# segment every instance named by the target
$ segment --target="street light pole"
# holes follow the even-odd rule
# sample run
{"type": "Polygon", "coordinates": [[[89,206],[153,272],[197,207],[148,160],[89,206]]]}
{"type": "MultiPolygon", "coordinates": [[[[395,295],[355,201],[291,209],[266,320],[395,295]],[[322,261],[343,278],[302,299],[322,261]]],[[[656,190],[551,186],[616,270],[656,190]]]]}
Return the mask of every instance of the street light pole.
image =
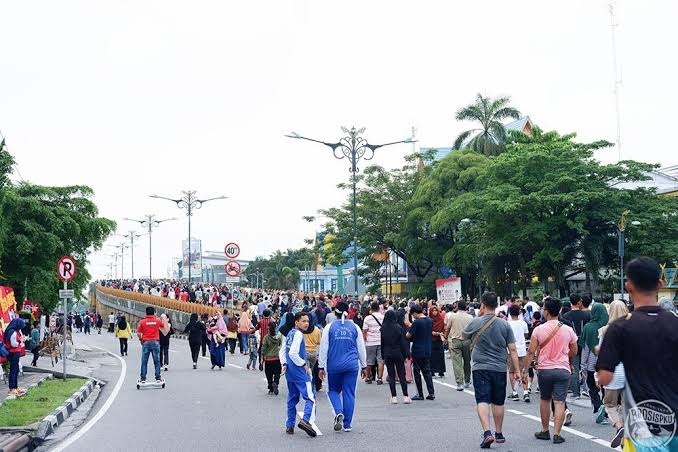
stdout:
{"type": "Polygon", "coordinates": [[[356,298],[358,294],[358,271],[357,248],[357,224],[356,201],[356,188],[358,167],[357,163],[362,157],[365,160],[371,160],[374,156],[374,151],[379,148],[396,144],[417,142],[411,137],[405,140],[376,145],[369,144],[367,140],[361,136],[365,132],[365,128],[357,129],[353,127],[350,129],[343,127],[340,129],[347,135],[335,143],[330,143],[310,138],[305,137],[293,132],[285,136],[290,138],[306,140],[322,144],[331,148],[333,152],[334,157],[340,160],[346,158],[350,160],[351,166],[349,170],[351,172],[352,190],[353,249],[354,271],[354,291],[356,298]]]}
{"type": "MultiPolygon", "coordinates": [[[[124,218],[124,220],[138,222],[142,227],[146,225],[148,229],[149,243],[149,279],[153,280],[152,279],[152,229],[162,223],[168,221],[173,221],[177,218],[172,218],[160,220],[155,219],[155,214],[146,214],[143,220],[140,220],[128,218],[124,218]]],[[[138,234],[137,237],[141,237],[138,234]]]]}
{"type": "Polygon", "coordinates": [[[129,233],[123,236],[130,239],[131,261],[131,278],[133,281],[134,277],[134,239],[137,238],[141,237],[141,235],[137,234],[136,231],[129,231],[129,233]]]}
{"type": "Polygon", "coordinates": [[[189,191],[181,191],[182,196],[180,198],[176,199],[155,195],[155,194],[149,196],[153,198],[169,200],[175,203],[181,209],[187,209],[188,225],[188,283],[191,284],[191,219],[194,209],[200,209],[204,203],[214,200],[223,199],[227,199],[227,196],[222,196],[205,199],[198,199],[196,196],[196,191],[187,190],[189,191]]]}

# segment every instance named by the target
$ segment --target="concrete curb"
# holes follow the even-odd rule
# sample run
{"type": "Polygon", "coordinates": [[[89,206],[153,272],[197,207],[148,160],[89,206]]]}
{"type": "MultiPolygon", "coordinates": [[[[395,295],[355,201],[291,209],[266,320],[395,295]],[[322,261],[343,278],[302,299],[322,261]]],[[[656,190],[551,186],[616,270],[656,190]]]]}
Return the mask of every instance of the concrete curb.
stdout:
{"type": "Polygon", "coordinates": [[[43,441],[77,409],[87,398],[92,392],[97,381],[89,378],[86,383],[68,399],[64,403],[63,405],[57,408],[40,422],[34,436],[34,441],[38,443],[43,441]]]}

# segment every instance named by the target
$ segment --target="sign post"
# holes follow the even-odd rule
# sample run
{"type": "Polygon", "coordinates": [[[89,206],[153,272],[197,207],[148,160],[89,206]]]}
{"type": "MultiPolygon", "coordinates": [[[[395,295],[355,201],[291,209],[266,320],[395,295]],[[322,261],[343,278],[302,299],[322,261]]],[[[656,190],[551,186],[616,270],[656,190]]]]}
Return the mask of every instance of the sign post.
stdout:
{"type": "Polygon", "coordinates": [[[68,282],[74,279],[77,273],[77,268],[75,259],[67,255],[60,258],[57,263],[57,275],[63,283],[63,290],[58,291],[60,298],[63,299],[63,310],[64,314],[63,323],[63,354],[62,358],[63,366],[63,379],[66,380],[66,362],[67,322],[67,316],[68,298],[74,298],[74,290],[68,290],[68,282]]]}

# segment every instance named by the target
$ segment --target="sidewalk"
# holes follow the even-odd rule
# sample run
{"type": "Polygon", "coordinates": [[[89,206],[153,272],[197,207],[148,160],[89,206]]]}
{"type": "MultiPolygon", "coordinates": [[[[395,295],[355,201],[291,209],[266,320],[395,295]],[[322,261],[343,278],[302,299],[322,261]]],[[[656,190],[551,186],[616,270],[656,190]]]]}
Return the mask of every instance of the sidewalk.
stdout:
{"type": "MultiPolygon", "coordinates": [[[[18,384],[19,382],[19,387],[29,390],[31,388],[36,386],[46,379],[51,377],[50,375],[45,373],[41,373],[29,372],[28,369],[24,369],[24,375],[19,375],[18,384]]],[[[8,391],[9,389],[7,381],[2,381],[0,388],[0,406],[8,397],[8,391]]],[[[16,398],[13,395],[12,398],[16,398]]]]}

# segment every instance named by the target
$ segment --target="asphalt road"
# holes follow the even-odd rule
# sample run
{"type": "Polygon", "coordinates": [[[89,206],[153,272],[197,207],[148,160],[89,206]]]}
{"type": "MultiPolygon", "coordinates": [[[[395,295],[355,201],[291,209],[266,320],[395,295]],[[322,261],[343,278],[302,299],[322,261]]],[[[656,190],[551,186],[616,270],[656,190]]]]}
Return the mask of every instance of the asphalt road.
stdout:
{"type": "MultiPolygon", "coordinates": [[[[332,431],[332,412],[324,390],[319,393],[316,424],[322,435],[312,439],[298,428],[293,436],[285,434],[286,386],[281,380],[281,391],[278,397],[267,395],[264,372],[245,370],[246,357],[239,354],[227,356],[227,366],[222,370],[211,371],[209,359],[200,359],[197,370],[192,369],[188,345],[185,340],[176,339],[171,343],[170,370],[164,374],[166,389],[136,390],[141,350],[138,340],[130,342],[129,356],[124,357],[126,368],[117,395],[114,390],[123,365],[118,366],[118,376],[109,370],[106,379],[110,382],[90,413],[90,420],[99,418],[74,433],[75,440],[63,450],[70,451],[105,451],[272,450],[348,449],[353,450],[444,450],[465,451],[478,450],[481,432],[475,409],[474,396],[468,391],[455,391],[449,359],[447,377],[436,380],[436,400],[415,402],[411,405],[390,405],[388,386],[358,384],[357,404],[352,433],[332,431]],[[107,404],[108,408],[103,416],[96,416],[107,404]]],[[[534,439],[533,433],[540,428],[537,395],[533,393],[533,403],[507,401],[507,411],[503,429],[508,441],[503,445],[493,444],[492,449],[505,451],[584,450],[607,450],[612,427],[595,425],[591,408],[570,406],[574,413],[573,425],[562,433],[567,442],[560,445],[534,439]]],[[[74,340],[117,353],[117,341],[111,333],[90,336],[75,335],[74,340]]],[[[152,374],[152,360],[149,360],[149,378],[152,374]]],[[[412,383],[409,395],[416,393],[412,383]]],[[[298,412],[304,408],[300,402],[298,412]]]]}

